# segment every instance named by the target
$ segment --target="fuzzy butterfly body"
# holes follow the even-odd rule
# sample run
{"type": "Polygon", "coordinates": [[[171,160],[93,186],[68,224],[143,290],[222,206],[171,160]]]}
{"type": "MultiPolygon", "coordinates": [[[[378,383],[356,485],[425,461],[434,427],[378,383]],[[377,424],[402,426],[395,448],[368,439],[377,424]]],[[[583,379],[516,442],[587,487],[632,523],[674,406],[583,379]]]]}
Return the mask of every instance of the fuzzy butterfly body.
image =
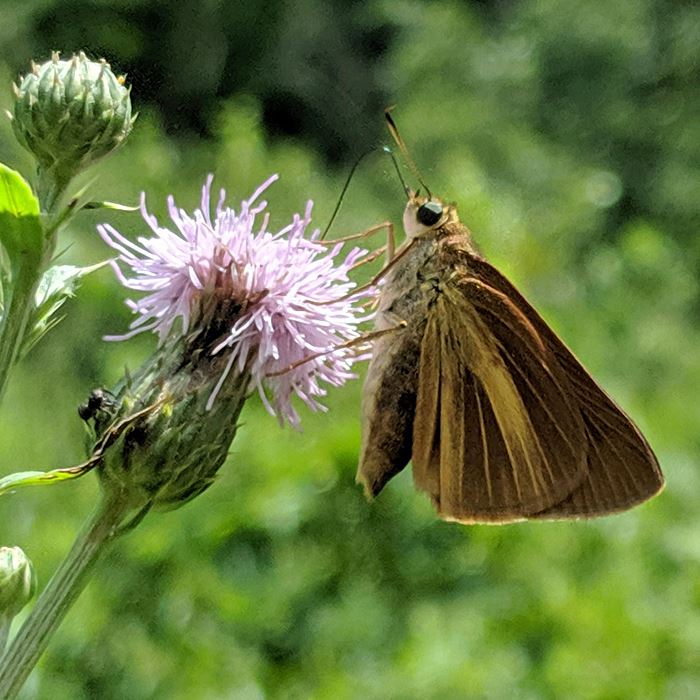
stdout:
{"type": "Polygon", "coordinates": [[[377,339],[363,392],[363,443],[357,479],[373,497],[412,459],[415,485],[432,497],[441,518],[467,523],[503,523],[521,520],[593,517],[627,509],[658,493],[664,480],[653,452],[635,425],[598,385],[536,311],[502,275],[476,252],[468,229],[460,222],[455,209],[436,199],[410,196],[403,219],[408,238],[387,274],[378,305],[377,328],[390,328],[402,320],[406,327],[377,339]]]}

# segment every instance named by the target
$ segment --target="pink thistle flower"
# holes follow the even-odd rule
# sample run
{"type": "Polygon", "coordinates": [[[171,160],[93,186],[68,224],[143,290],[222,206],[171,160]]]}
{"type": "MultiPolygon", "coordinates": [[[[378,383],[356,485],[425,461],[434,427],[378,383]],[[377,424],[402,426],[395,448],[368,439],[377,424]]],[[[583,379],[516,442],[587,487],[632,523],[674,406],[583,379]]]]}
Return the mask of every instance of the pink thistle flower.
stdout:
{"type": "Polygon", "coordinates": [[[212,175],[202,188],[201,206],[191,215],[176,207],[172,195],[168,199],[168,211],[176,230],[161,227],[155,217],[147,212],[142,194],[141,213],[154,235],[131,242],[107,223],[97,227],[102,238],[120,254],[112,267],[123,286],[146,295],[126,302],[137,316],[126,335],[107,337],[119,341],[149,330],[158,334],[160,344],[173,334],[183,335],[193,329],[214,301],[214,315],[219,307],[221,316],[214,325],[222,331],[208,351],[213,355],[228,354],[225,367],[206,405],[210,409],[229,372],[250,370],[251,378],[269,412],[297,427],[301,421],[290,400],[294,393],[313,410],[326,410],[317,399],[327,394],[323,384],[338,386],[355,376],[351,370],[354,362],[367,357],[354,348],[338,348],[361,334],[358,325],[371,318],[359,306],[358,301],[371,295],[371,291],[348,297],[355,286],[347,274],[365,251],[356,247],[341,258],[341,243],[332,247],[320,243],[318,229],[305,236],[311,219],[312,201],[308,202],[303,218],[296,213],[290,223],[275,234],[268,231],[269,216],[260,195],[278,178],[273,174],[246,200],[242,201],[238,212],[224,205],[226,193],[221,189],[213,220],[210,213],[212,175]],[[289,367],[319,353],[325,353],[286,371],[289,367]],[[130,268],[130,277],[123,273],[119,263],[130,268]],[[237,313],[231,318],[231,301],[237,313]]]}

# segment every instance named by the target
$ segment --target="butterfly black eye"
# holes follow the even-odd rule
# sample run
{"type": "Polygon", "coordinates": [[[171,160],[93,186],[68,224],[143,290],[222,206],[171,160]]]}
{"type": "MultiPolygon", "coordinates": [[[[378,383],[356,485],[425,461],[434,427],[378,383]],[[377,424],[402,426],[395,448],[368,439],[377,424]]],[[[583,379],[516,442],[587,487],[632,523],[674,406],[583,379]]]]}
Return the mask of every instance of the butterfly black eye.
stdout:
{"type": "Polygon", "coordinates": [[[418,209],[417,214],[417,218],[420,223],[425,226],[431,226],[438,222],[443,213],[443,208],[438,202],[428,201],[421,205],[418,209]]]}

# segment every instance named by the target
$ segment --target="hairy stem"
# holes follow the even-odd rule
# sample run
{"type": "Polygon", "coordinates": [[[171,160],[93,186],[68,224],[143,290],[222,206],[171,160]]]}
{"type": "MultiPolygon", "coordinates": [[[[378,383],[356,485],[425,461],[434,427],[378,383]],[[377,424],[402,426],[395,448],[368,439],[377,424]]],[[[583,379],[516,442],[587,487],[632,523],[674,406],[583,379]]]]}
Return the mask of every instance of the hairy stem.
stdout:
{"type": "Polygon", "coordinates": [[[108,545],[117,535],[118,527],[129,507],[125,500],[110,498],[102,501],[77,538],[72,548],[40,596],[34,608],[11,643],[0,663],[0,699],[13,700],[45,649],[51,637],[87,583],[91,570],[108,545]]]}

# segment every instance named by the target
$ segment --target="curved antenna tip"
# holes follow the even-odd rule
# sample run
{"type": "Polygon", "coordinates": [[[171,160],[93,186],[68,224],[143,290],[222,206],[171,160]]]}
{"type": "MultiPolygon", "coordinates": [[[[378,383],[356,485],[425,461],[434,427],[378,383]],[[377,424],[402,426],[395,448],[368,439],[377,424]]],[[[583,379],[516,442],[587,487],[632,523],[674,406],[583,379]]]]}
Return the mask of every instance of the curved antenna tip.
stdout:
{"type": "Polygon", "coordinates": [[[404,142],[399,133],[396,123],[390,113],[390,111],[394,107],[387,107],[385,110],[385,117],[390,134],[396,143],[403,156],[406,163],[428,194],[430,200],[432,197],[430,190],[423,179],[421,174],[411,156],[404,142]]]}
{"type": "Polygon", "coordinates": [[[325,228],[320,236],[320,240],[324,240],[339,211],[346,193],[348,189],[353,176],[358,166],[365,158],[376,150],[376,147],[372,147],[360,155],[356,160],[351,169],[343,187],[337,203],[325,228]]]}

